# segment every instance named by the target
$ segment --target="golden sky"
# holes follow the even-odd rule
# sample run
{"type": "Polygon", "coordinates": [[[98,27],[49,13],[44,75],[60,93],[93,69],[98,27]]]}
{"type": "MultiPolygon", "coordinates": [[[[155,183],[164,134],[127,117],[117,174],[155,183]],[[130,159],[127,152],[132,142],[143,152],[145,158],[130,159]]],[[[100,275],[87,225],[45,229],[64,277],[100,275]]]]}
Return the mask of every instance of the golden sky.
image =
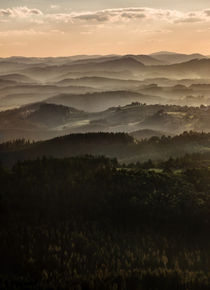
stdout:
{"type": "MultiPolygon", "coordinates": [[[[5,4],[0,6],[0,57],[6,57],[14,55],[29,56],[65,56],[79,54],[145,54],[163,50],[187,53],[199,52],[205,54],[210,55],[210,9],[205,4],[207,0],[196,1],[194,6],[187,7],[182,5],[183,1],[177,1],[177,5],[165,5],[169,2],[163,0],[151,1],[119,1],[115,0],[106,2],[110,6],[93,5],[88,9],[85,5],[82,11],[81,7],[83,0],[77,0],[77,5],[72,8],[64,1],[50,2],[46,0],[45,5],[41,5],[41,1],[17,1],[23,5],[18,6],[16,2],[10,0],[5,4]],[[135,6],[136,2],[146,5],[146,2],[151,5],[145,6],[135,6]],[[134,6],[126,6],[129,4],[134,6]]],[[[94,3],[103,3],[99,1],[94,3]]]]}

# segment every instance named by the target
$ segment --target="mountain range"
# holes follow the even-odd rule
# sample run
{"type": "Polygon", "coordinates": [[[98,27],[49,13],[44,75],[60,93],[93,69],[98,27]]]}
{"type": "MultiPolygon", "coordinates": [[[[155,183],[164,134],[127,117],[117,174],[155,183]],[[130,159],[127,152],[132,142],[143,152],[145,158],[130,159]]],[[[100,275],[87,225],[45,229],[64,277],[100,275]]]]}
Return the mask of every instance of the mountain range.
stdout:
{"type": "Polygon", "coordinates": [[[66,134],[103,131],[104,132],[134,132],[140,130],[154,130],[158,132],[171,132],[175,134],[188,130],[209,131],[210,79],[210,59],[206,56],[199,54],[190,55],[163,51],[147,55],[87,55],[51,58],[36,58],[14,57],[0,59],[0,138],[1,142],[15,138],[27,138],[31,140],[42,140],[66,134]]]}

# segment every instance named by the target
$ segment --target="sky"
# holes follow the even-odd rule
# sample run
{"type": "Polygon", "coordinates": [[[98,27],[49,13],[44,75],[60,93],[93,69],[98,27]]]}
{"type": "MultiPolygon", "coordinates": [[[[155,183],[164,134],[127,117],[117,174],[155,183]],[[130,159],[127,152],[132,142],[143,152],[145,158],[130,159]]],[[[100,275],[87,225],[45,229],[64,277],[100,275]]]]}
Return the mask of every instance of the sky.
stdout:
{"type": "Polygon", "coordinates": [[[50,56],[65,56],[81,54],[148,54],[157,51],[172,51],[184,53],[192,53],[199,52],[210,56],[210,0],[123,0],[90,0],[8,0],[6,1],[0,0],[0,57],[17,56],[37,56],[41,57],[50,56]]]}

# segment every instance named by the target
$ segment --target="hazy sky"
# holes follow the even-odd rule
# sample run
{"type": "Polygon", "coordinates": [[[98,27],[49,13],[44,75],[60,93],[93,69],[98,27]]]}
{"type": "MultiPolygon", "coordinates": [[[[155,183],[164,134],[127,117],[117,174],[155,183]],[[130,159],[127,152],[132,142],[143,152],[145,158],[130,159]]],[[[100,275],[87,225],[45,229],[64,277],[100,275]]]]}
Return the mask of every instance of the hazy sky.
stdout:
{"type": "Polygon", "coordinates": [[[190,53],[199,52],[206,54],[210,54],[210,0],[138,0],[109,0],[103,1],[97,0],[57,0],[53,1],[49,0],[0,0],[0,56],[4,57],[13,55],[34,56],[52,56],[82,54],[104,54],[117,53],[122,54],[131,53],[138,54],[149,53],[161,50],[166,50],[190,53]]]}

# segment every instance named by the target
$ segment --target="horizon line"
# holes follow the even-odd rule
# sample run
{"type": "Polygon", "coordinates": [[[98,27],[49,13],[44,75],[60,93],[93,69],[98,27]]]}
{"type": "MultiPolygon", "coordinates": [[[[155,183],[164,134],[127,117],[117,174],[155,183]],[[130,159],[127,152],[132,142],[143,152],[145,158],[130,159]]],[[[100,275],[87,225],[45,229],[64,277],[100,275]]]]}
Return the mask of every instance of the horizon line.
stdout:
{"type": "Polygon", "coordinates": [[[118,54],[113,53],[103,54],[86,54],[80,53],[82,54],[63,55],[53,56],[54,55],[38,56],[32,56],[16,55],[4,56],[6,57],[0,56],[1,59],[14,58],[63,58],[61,57],[65,58],[77,56],[105,56],[124,56],[129,55],[134,56],[145,55],[150,56],[154,54],[162,53],[169,54],[177,54],[190,55],[199,54],[208,57],[209,55],[198,52],[188,53],[173,51],[166,51],[162,50],[160,51],[156,51],[149,53],[142,53],[136,54],[132,53],[118,54]]]}

